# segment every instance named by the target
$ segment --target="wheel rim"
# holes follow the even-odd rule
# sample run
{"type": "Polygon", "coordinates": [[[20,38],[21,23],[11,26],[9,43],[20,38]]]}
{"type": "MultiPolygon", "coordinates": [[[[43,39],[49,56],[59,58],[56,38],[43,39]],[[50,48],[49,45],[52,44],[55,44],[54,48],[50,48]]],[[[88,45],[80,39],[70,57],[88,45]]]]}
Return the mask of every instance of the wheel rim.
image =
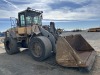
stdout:
{"type": "Polygon", "coordinates": [[[40,57],[42,53],[41,44],[39,42],[35,42],[33,46],[33,48],[32,52],[35,57],[40,57]]]}

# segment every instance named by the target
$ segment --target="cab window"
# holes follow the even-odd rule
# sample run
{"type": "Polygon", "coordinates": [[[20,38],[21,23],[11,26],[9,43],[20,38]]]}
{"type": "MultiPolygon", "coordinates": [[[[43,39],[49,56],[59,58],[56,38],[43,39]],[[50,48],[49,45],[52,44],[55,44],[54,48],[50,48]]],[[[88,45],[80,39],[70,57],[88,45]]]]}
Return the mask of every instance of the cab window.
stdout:
{"type": "Polygon", "coordinates": [[[36,24],[41,25],[42,24],[41,17],[39,16],[35,16],[33,19],[33,23],[36,24]]]}
{"type": "Polygon", "coordinates": [[[31,16],[27,16],[26,19],[26,23],[27,25],[31,25],[32,23],[31,19],[32,21],[32,17],[31,16]]]}
{"type": "Polygon", "coordinates": [[[25,26],[25,19],[24,15],[20,15],[20,18],[21,26],[25,26]]]}

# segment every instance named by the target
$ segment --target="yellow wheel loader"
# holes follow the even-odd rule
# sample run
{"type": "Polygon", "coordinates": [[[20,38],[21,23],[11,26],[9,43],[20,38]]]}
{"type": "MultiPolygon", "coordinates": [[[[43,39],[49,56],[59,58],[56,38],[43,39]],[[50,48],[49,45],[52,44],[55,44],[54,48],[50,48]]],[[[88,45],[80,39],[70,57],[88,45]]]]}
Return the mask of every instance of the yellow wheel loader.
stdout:
{"type": "Polygon", "coordinates": [[[27,8],[27,9],[18,13],[17,25],[16,26],[12,24],[11,23],[11,28],[6,31],[5,34],[5,38],[4,43],[6,52],[11,55],[20,52],[19,48],[28,48],[31,52],[33,59],[37,61],[41,61],[46,59],[47,58],[53,53],[57,54],[56,55],[56,60],[59,65],[67,67],[82,67],[86,68],[90,70],[92,66],[96,56],[96,52],[95,51],[86,41],[80,34],[78,35],[62,36],[58,35],[57,30],[56,30],[54,22],[50,22],[50,26],[42,25],[42,11],[34,10],[30,8],[27,8]]]}

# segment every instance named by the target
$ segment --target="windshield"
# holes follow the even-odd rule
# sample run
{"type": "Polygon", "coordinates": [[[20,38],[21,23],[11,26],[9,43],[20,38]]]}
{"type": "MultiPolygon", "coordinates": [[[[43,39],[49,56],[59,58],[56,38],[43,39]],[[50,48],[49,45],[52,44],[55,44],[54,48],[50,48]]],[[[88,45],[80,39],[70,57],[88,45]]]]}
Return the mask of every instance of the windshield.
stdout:
{"type": "Polygon", "coordinates": [[[29,25],[35,24],[38,25],[42,25],[42,20],[41,15],[36,16],[32,17],[34,16],[27,16],[26,19],[26,24],[29,25]]]}

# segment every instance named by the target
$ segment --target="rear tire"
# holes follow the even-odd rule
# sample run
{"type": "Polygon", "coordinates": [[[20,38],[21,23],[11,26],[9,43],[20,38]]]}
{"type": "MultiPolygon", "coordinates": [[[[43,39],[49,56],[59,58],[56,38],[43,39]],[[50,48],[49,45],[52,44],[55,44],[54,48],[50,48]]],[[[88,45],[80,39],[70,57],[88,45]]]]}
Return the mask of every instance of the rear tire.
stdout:
{"type": "Polygon", "coordinates": [[[7,54],[12,55],[12,54],[16,54],[16,53],[20,52],[20,51],[17,44],[17,40],[10,37],[6,37],[4,41],[5,51],[6,49],[7,54]]]}
{"type": "Polygon", "coordinates": [[[41,36],[37,36],[39,37],[35,37],[31,38],[29,45],[29,50],[31,51],[33,59],[37,61],[41,61],[45,59],[50,56],[52,50],[52,46],[50,41],[47,37],[41,36]]]}

